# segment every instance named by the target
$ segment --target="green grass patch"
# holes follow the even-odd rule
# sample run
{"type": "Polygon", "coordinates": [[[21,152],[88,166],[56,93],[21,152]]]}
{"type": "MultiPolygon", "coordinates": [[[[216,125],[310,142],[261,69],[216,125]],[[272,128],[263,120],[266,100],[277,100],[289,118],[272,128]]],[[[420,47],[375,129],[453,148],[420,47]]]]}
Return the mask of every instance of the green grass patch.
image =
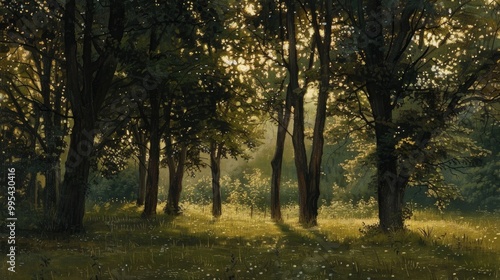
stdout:
{"type": "MultiPolygon", "coordinates": [[[[68,237],[34,230],[19,230],[16,244],[18,249],[16,273],[5,273],[7,279],[496,279],[500,278],[500,218],[499,214],[479,213],[472,215],[463,215],[459,213],[437,214],[430,211],[415,211],[413,218],[407,222],[408,231],[384,235],[368,226],[377,222],[376,215],[360,206],[347,210],[335,205],[321,207],[318,227],[304,229],[297,222],[297,207],[283,209],[284,222],[278,224],[271,221],[268,213],[242,206],[224,205],[222,218],[215,220],[210,216],[210,206],[185,205],[184,214],[174,218],[159,214],[155,219],[147,220],[139,218],[141,209],[126,203],[109,203],[90,207],[85,217],[86,232],[68,237]]],[[[1,270],[7,272],[7,263],[2,261],[1,270]]],[[[158,205],[159,213],[164,205],[158,205]]]]}

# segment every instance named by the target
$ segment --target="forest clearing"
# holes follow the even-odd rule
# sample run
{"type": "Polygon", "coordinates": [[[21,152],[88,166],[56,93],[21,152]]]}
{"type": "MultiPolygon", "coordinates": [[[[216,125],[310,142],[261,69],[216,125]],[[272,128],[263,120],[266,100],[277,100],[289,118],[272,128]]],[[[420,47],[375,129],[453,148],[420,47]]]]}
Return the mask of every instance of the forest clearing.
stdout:
{"type": "MultiPolygon", "coordinates": [[[[131,203],[108,203],[89,208],[86,217],[87,231],[70,237],[30,231],[20,232],[17,274],[9,275],[5,279],[206,279],[428,279],[498,279],[500,275],[500,217],[498,213],[480,213],[462,216],[458,213],[442,213],[430,210],[416,210],[412,219],[407,222],[408,231],[385,235],[366,226],[376,222],[375,213],[369,213],[358,207],[352,208],[347,205],[320,208],[319,226],[305,230],[297,221],[297,209],[293,207],[284,209],[285,222],[275,223],[260,210],[250,217],[250,209],[246,207],[225,206],[226,214],[215,221],[207,211],[209,207],[186,205],[184,214],[175,218],[161,214],[152,220],[139,219],[139,209],[131,203]]],[[[2,270],[6,269],[3,262],[2,270]]]]}
{"type": "Polygon", "coordinates": [[[52,0],[1,1],[0,14],[0,278],[9,280],[102,279],[417,279],[500,279],[500,6],[498,0],[52,0]]]}

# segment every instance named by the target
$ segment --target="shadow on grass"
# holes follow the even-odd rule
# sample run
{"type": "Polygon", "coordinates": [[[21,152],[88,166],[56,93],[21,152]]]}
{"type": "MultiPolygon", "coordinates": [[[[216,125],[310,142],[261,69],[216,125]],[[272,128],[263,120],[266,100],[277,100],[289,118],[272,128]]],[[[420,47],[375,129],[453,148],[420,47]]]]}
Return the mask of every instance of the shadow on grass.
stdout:
{"type": "MultiPolygon", "coordinates": [[[[368,279],[438,279],[450,277],[455,273],[461,279],[495,277],[500,271],[493,269],[492,260],[498,259],[497,251],[486,254],[474,251],[477,246],[486,247],[486,241],[478,241],[470,235],[449,233],[439,241],[434,235],[442,234],[441,228],[436,225],[392,235],[380,234],[369,232],[359,235],[357,224],[348,223],[349,230],[345,230],[340,234],[335,234],[335,229],[339,227],[339,220],[330,220],[320,228],[303,228],[294,223],[275,223],[263,218],[252,218],[242,215],[226,216],[220,219],[214,219],[203,211],[189,211],[180,216],[170,216],[160,213],[154,218],[148,220],[140,218],[140,208],[120,205],[88,213],[85,218],[86,232],[66,237],[40,237],[33,234],[29,237],[20,229],[18,240],[23,253],[19,255],[21,278],[16,279],[49,278],[54,274],[54,279],[89,279],[93,276],[105,279],[129,276],[138,279],[151,279],[156,277],[162,279],[272,279],[368,279]],[[456,267],[464,267],[459,272],[456,267]]],[[[494,228],[491,232],[495,235],[498,231],[494,228]]],[[[472,223],[474,230],[479,229],[472,223]]]]}

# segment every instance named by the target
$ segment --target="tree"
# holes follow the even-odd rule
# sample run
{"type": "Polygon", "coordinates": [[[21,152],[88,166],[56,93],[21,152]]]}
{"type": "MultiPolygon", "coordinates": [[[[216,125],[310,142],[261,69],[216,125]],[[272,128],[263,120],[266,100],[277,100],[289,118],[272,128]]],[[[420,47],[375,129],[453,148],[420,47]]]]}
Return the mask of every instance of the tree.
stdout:
{"type": "Polygon", "coordinates": [[[236,67],[227,62],[240,57],[241,38],[230,30],[235,22],[231,15],[236,12],[224,2],[201,2],[180,4],[184,9],[184,20],[180,40],[174,43],[184,50],[178,60],[187,64],[172,72],[181,74],[171,76],[171,90],[167,96],[164,116],[165,122],[165,152],[164,160],[169,170],[169,189],[165,213],[177,215],[181,212],[179,203],[184,173],[206,165],[201,158],[201,153],[207,153],[210,158],[210,166],[212,174],[213,216],[221,216],[220,175],[220,163],[222,158],[230,156],[234,158],[241,156],[246,157],[242,146],[255,147],[252,119],[244,125],[235,118],[246,119],[257,111],[252,102],[255,98],[251,89],[245,85],[246,81],[236,67]]]}
{"type": "MultiPolygon", "coordinates": [[[[149,103],[137,104],[141,119],[147,129],[149,141],[148,173],[146,183],[145,207],[142,216],[147,218],[156,215],[159,166],[164,163],[169,169],[169,192],[165,212],[176,214],[180,213],[179,202],[183,177],[186,170],[201,165],[199,144],[200,122],[206,118],[205,97],[201,95],[198,83],[202,71],[196,70],[204,67],[201,45],[203,40],[213,40],[197,33],[201,25],[205,24],[196,12],[204,12],[203,3],[183,2],[145,3],[139,2],[139,9],[133,14],[126,40],[128,43],[123,54],[123,63],[128,77],[147,94],[149,103]],[[164,143],[164,154],[161,147],[164,143]]],[[[207,30],[211,28],[208,21],[207,30]]]]}
{"type": "MultiPolygon", "coordinates": [[[[275,56],[280,57],[282,61],[275,61],[286,68],[288,82],[287,89],[283,97],[277,98],[278,102],[272,102],[277,110],[278,133],[275,153],[271,164],[273,171],[271,182],[271,214],[274,219],[279,221],[281,217],[279,206],[279,187],[281,176],[281,169],[284,146],[288,125],[293,107],[293,129],[292,138],[299,193],[299,221],[305,225],[315,225],[316,221],[320,187],[321,166],[324,142],[323,136],[326,119],[326,106],[330,91],[330,68],[329,50],[331,43],[333,9],[331,1],[309,1],[305,2],[291,1],[278,2],[272,1],[261,1],[261,10],[254,22],[269,34],[261,35],[254,31],[254,35],[262,41],[274,45],[275,56]],[[305,106],[305,94],[308,89],[314,89],[318,84],[317,104],[313,132],[310,138],[312,139],[311,154],[308,161],[306,146],[307,129],[304,122],[305,106]],[[303,27],[299,33],[297,26],[303,27]],[[276,43],[278,38],[282,43],[276,43]]],[[[263,50],[264,56],[270,56],[268,50],[263,50]]]]}
{"type": "Polygon", "coordinates": [[[161,137],[160,124],[160,100],[159,91],[157,88],[149,91],[149,100],[151,108],[151,114],[149,122],[150,142],[148,166],[146,180],[145,208],[142,214],[142,217],[148,218],[155,215],[156,211],[158,191],[159,170],[160,158],[160,141],[161,137]]]}
{"type": "Polygon", "coordinates": [[[500,179],[499,166],[498,158],[500,154],[498,143],[498,136],[500,132],[498,120],[498,113],[493,113],[499,109],[492,111],[493,114],[484,111],[480,113],[479,120],[474,120],[471,128],[474,128],[473,136],[482,146],[489,150],[489,154],[481,159],[478,165],[472,167],[464,171],[464,173],[454,177],[459,179],[461,193],[468,204],[474,206],[474,209],[478,209],[492,211],[498,211],[499,207],[500,195],[497,183],[500,179]]]}
{"type": "Polygon", "coordinates": [[[332,39],[332,31],[333,7],[331,1],[320,1],[318,8],[316,1],[308,1],[307,11],[313,28],[312,39],[313,48],[309,61],[308,71],[314,71],[314,48],[318,51],[319,63],[319,74],[317,78],[319,84],[314,125],[312,137],[311,154],[308,161],[305,145],[304,104],[304,96],[306,92],[306,87],[310,86],[311,78],[306,76],[303,88],[299,84],[299,70],[297,48],[295,19],[296,15],[295,1],[288,0],[286,4],[287,8],[288,52],[289,59],[287,67],[290,74],[290,82],[289,86],[292,93],[292,104],[294,112],[293,132],[292,136],[299,193],[299,222],[307,226],[317,225],[318,203],[320,192],[321,167],[324,142],[323,132],[325,127],[327,102],[330,91],[330,64],[329,51],[332,39]],[[320,11],[325,13],[319,16],[320,11]],[[322,25],[320,20],[327,24],[322,25]]]}
{"type": "MultiPolygon", "coordinates": [[[[160,112],[163,101],[163,94],[161,87],[166,84],[161,73],[149,71],[144,74],[144,69],[153,69],[166,60],[161,53],[164,47],[165,25],[155,22],[155,16],[158,16],[157,11],[154,6],[146,5],[141,8],[144,9],[135,12],[145,12],[144,17],[140,20],[136,15],[131,23],[132,29],[127,39],[130,45],[125,49],[126,54],[123,62],[126,66],[126,70],[137,88],[144,93],[145,100],[135,100],[140,116],[140,123],[144,124],[144,131],[139,130],[137,125],[131,128],[135,137],[136,143],[139,147],[139,158],[140,170],[146,173],[139,177],[141,185],[145,178],[144,193],[144,209],[141,216],[145,218],[149,218],[156,215],[156,211],[158,198],[158,190],[160,159],[160,144],[163,132],[160,112]],[[148,134],[149,143],[148,160],[146,165],[146,149],[145,134],[148,134]],[[144,40],[144,36],[147,43],[135,46],[135,42],[144,40]],[[144,29],[148,31],[144,35],[144,29]]],[[[142,204],[141,195],[143,190],[139,187],[138,205],[142,204]]]]}
{"type": "Polygon", "coordinates": [[[222,205],[220,179],[221,173],[221,159],[231,157],[234,159],[240,158],[247,159],[250,157],[246,150],[253,150],[258,144],[258,139],[261,133],[257,128],[260,112],[254,105],[255,92],[241,84],[235,79],[228,76],[227,70],[225,76],[222,72],[220,76],[207,78],[207,92],[211,92],[210,101],[211,115],[207,121],[206,141],[210,158],[210,167],[212,175],[212,213],[214,217],[218,217],[222,215],[222,205]],[[242,122],[239,120],[247,120],[242,122]]]}
{"type": "MultiPolygon", "coordinates": [[[[285,149],[285,142],[291,118],[292,110],[292,94],[290,83],[283,92],[283,85],[285,81],[283,78],[280,89],[275,92],[270,94],[269,106],[271,107],[272,117],[275,121],[277,126],[275,150],[271,162],[272,173],[271,178],[271,202],[270,209],[272,219],[278,222],[282,220],[280,196],[280,191],[282,172],[283,157],[285,149]]],[[[258,24],[265,30],[261,36],[256,36],[264,54],[270,50],[276,53],[276,56],[281,59],[276,63],[282,66],[286,60],[284,49],[285,49],[285,38],[286,22],[284,18],[284,9],[281,1],[264,1],[262,10],[259,15],[259,20],[258,24]],[[280,46],[278,51],[272,49],[278,44],[280,46]]],[[[269,91],[268,85],[266,85],[267,90],[269,91]]],[[[270,68],[268,71],[273,72],[270,68]]]]}
{"type": "Polygon", "coordinates": [[[137,193],[137,198],[136,205],[140,206],[144,205],[145,199],[146,186],[147,172],[147,141],[148,143],[147,137],[146,130],[136,123],[132,128],[132,133],[134,138],[134,142],[137,144],[138,148],[137,157],[139,168],[139,185],[137,193]]]}
{"type": "Polygon", "coordinates": [[[240,12],[240,7],[230,9],[226,4],[214,5],[200,6],[198,11],[200,15],[199,20],[205,24],[198,24],[204,27],[199,31],[203,36],[198,40],[203,47],[200,51],[206,69],[201,73],[198,85],[201,95],[198,99],[203,101],[197,108],[206,108],[205,116],[200,116],[202,128],[198,137],[202,139],[203,151],[209,154],[209,164],[212,176],[212,216],[217,217],[222,216],[221,179],[221,159],[230,157],[234,159],[242,158],[249,159],[248,151],[256,147],[258,143],[259,133],[257,128],[260,112],[256,92],[249,85],[252,79],[242,76],[245,74],[236,64],[229,62],[243,55],[239,45],[240,37],[231,31],[231,27],[238,19],[233,17],[240,12]]]}
{"type": "Polygon", "coordinates": [[[36,1],[25,6],[11,3],[6,3],[2,20],[7,35],[4,42],[12,46],[13,51],[5,57],[10,65],[6,68],[2,88],[6,92],[27,132],[33,134],[33,148],[38,160],[31,164],[32,170],[30,187],[27,191],[36,209],[38,190],[35,182],[38,172],[42,172],[45,176],[44,203],[44,211],[46,215],[52,215],[58,198],[58,194],[60,178],[60,157],[64,149],[63,137],[67,134],[66,116],[67,112],[63,92],[63,84],[59,81],[64,77],[61,69],[62,57],[60,50],[62,41],[61,24],[59,17],[61,13],[61,8],[57,2],[51,1],[44,2],[36,1]],[[27,103],[31,105],[23,106],[27,103]]]}
{"type": "Polygon", "coordinates": [[[381,230],[401,229],[405,226],[404,195],[409,182],[416,179],[420,165],[431,165],[430,148],[450,123],[455,122],[461,111],[470,105],[469,98],[482,94],[477,90],[479,78],[489,72],[499,59],[493,28],[477,31],[474,26],[485,26],[499,24],[494,14],[498,7],[498,3],[478,1],[467,1],[463,3],[444,2],[440,4],[424,1],[361,1],[341,3],[344,13],[343,18],[351,24],[341,34],[342,40],[348,38],[356,47],[352,49],[344,49],[340,56],[354,63],[355,72],[343,71],[350,91],[363,95],[369,102],[370,115],[363,115],[375,132],[375,158],[377,174],[376,180],[381,230]],[[486,8],[478,7],[486,4],[486,8]],[[474,64],[470,59],[473,55],[474,64]]]}
{"type": "Polygon", "coordinates": [[[58,206],[55,224],[56,230],[67,231],[77,231],[83,229],[83,222],[85,198],[96,132],[95,127],[100,110],[108,93],[118,63],[115,54],[120,45],[123,36],[125,24],[125,13],[124,2],[111,0],[108,8],[104,8],[91,0],[87,0],[84,7],[85,15],[83,24],[83,36],[76,36],[78,19],[76,13],[78,8],[75,0],[68,0],[65,5],[65,11],[63,16],[64,28],[64,50],[66,61],[66,95],[71,105],[71,109],[74,119],[69,146],[69,153],[65,165],[66,169],[61,189],[61,198],[58,206]],[[103,40],[96,40],[96,29],[107,32],[103,40]],[[102,23],[102,19],[94,16],[107,12],[108,23],[102,23]]]}

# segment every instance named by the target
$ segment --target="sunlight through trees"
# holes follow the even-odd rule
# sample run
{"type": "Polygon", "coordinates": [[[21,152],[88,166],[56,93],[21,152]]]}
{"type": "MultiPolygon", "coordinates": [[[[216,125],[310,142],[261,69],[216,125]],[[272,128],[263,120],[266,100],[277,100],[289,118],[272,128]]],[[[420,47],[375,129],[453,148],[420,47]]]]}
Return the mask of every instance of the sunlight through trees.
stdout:
{"type": "Polygon", "coordinates": [[[378,228],[383,231],[403,230],[412,213],[411,200],[420,189],[422,204],[429,199],[441,210],[462,200],[475,207],[496,208],[499,200],[497,183],[499,95],[499,1],[471,0],[413,1],[275,0],[150,1],[39,0],[17,2],[3,1],[0,10],[0,109],[1,161],[19,168],[19,198],[33,210],[42,209],[47,230],[70,233],[84,230],[85,202],[90,197],[102,197],[107,189],[129,194],[129,184],[120,188],[111,182],[124,171],[136,169],[135,188],[132,197],[141,208],[143,219],[155,218],[159,203],[166,202],[163,213],[174,216],[182,214],[186,186],[190,191],[195,177],[209,176],[209,198],[212,216],[217,219],[224,214],[222,206],[239,196],[254,197],[252,201],[238,202],[267,210],[274,221],[283,222],[282,203],[297,205],[298,220],[305,227],[317,226],[320,206],[331,204],[332,196],[344,196],[353,203],[363,200],[377,202],[378,228]],[[253,184],[263,177],[267,179],[266,192],[253,184]]]}

